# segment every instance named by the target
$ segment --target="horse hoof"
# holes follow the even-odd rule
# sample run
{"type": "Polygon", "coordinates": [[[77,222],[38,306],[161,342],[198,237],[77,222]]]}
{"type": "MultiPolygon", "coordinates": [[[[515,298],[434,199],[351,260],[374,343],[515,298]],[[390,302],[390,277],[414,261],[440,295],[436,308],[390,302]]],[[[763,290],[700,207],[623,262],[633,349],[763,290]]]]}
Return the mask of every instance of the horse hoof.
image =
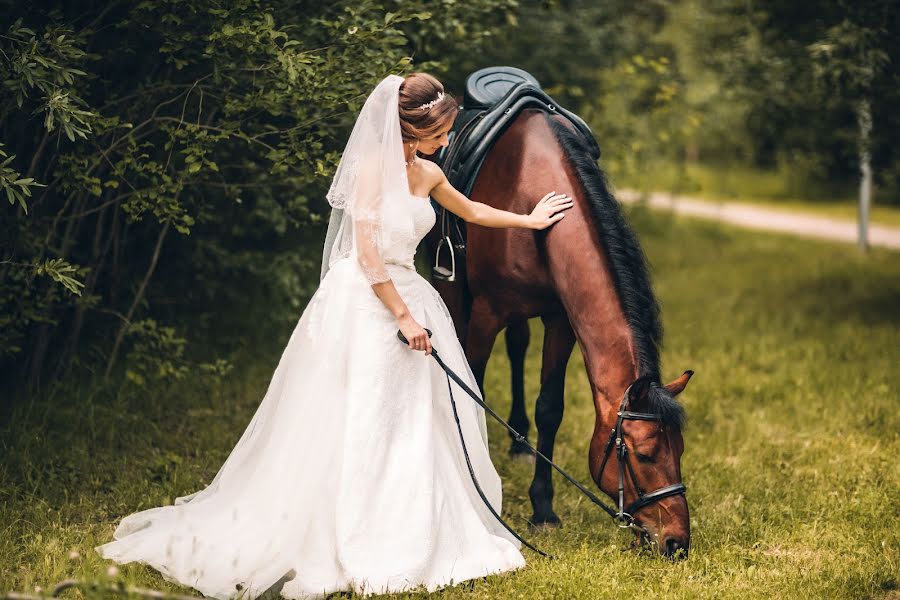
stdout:
{"type": "Polygon", "coordinates": [[[561,522],[557,516],[553,515],[552,517],[543,520],[539,520],[533,517],[532,521],[529,524],[529,529],[534,532],[547,531],[558,529],[561,525],[561,522]]]}
{"type": "Polygon", "coordinates": [[[511,449],[509,452],[510,459],[514,461],[532,465],[535,463],[535,456],[531,451],[525,452],[516,452],[511,449]]]}
{"type": "Polygon", "coordinates": [[[535,455],[531,448],[530,448],[525,444],[521,442],[513,441],[509,450],[509,456],[514,460],[534,464],[535,460],[535,455]]]}

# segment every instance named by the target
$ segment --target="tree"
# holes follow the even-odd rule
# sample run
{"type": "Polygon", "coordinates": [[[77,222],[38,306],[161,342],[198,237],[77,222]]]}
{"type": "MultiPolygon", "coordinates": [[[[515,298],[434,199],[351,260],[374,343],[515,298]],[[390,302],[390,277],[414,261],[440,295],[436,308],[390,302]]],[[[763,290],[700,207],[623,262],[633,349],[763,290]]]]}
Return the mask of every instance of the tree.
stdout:
{"type": "MultiPolygon", "coordinates": [[[[158,344],[141,344],[143,337],[179,343],[166,327],[207,336],[230,336],[231,344],[296,319],[292,311],[307,292],[304,274],[314,270],[301,245],[317,243],[326,187],[353,119],[367,93],[386,74],[410,71],[419,49],[414,37],[435,30],[447,41],[463,37],[476,50],[514,6],[514,0],[345,2],[325,3],[314,0],[86,1],[74,3],[51,0],[25,3],[0,0],[6,25],[0,33],[0,183],[8,200],[0,229],[0,362],[5,381],[55,379],[75,365],[113,375],[126,348],[161,348],[158,344]],[[217,328],[225,312],[243,315],[217,328]],[[149,327],[149,319],[168,324],[149,327]]],[[[418,66],[427,69],[448,59],[442,56],[418,66]]]]}
{"type": "Polygon", "coordinates": [[[809,174],[804,183],[815,181],[832,190],[846,182],[860,181],[861,190],[873,188],[888,202],[900,200],[900,152],[895,143],[900,124],[895,108],[900,99],[900,72],[900,11],[895,0],[867,0],[860,2],[833,0],[787,3],[776,0],[716,0],[698,4],[701,8],[694,33],[705,66],[717,74],[722,83],[722,96],[747,107],[743,126],[749,142],[751,165],[766,168],[790,159],[800,173],[809,174]],[[868,122],[879,123],[879,128],[869,129],[868,122]]]}
{"type": "Polygon", "coordinates": [[[860,176],[858,222],[858,246],[863,252],[868,250],[868,224],[871,201],[872,175],[871,155],[873,122],[872,113],[872,98],[874,91],[874,84],[890,61],[886,48],[888,44],[888,11],[897,7],[889,7],[890,1],[870,1],[854,3],[846,18],[838,24],[828,28],[820,40],[809,45],[810,54],[813,58],[817,76],[832,85],[836,91],[854,105],[859,129],[857,145],[859,157],[860,176]]]}

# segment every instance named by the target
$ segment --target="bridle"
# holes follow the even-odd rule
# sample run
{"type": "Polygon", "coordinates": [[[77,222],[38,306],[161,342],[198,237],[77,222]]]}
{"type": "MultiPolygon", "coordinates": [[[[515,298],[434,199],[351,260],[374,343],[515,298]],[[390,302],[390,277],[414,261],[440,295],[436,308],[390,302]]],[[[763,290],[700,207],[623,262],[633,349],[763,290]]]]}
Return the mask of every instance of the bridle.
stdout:
{"type": "MultiPolygon", "coordinates": [[[[625,391],[617,413],[616,423],[612,429],[604,451],[604,455],[598,473],[598,479],[602,478],[604,470],[614,447],[617,461],[618,495],[618,512],[610,515],[620,523],[619,527],[636,529],[642,533],[647,534],[646,530],[635,522],[633,515],[641,509],[651,504],[672,496],[686,494],[686,486],[681,482],[665,486],[649,493],[644,493],[638,483],[630,460],[628,450],[623,438],[623,424],[625,420],[662,421],[662,416],[658,414],[630,411],[626,410],[631,384],[625,391]],[[624,501],[625,476],[626,468],[638,498],[626,507],[624,501]]],[[[657,384],[651,383],[652,388],[657,384]]]]}
{"type": "MultiPolygon", "coordinates": [[[[462,379],[445,364],[436,349],[432,347],[432,355],[446,374],[450,400],[468,470],[479,495],[492,515],[515,537],[527,547],[544,556],[554,558],[526,541],[504,521],[489,502],[476,478],[468,453],[450,383],[451,378],[480,406],[511,433],[516,441],[523,444],[552,467],[611,517],[619,522],[619,527],[631,529],[649,538],[649,531],[636,522],[633,515],[641,508],[669,497],[686,493],[686,487],[680,482],[661,488],[645,495],[637,483],[634,471],[628,459],[628,453],[622,437],[622,425],[625,420],[663,421],[662,415],[629,411],[625,410],[632,385],[626,388],[617,415],[617,420],[608,440],[598,477],[602,479],[602,474],[615,442],[618,465],[618,510],[609,506],[592,492],[527,442],[524,436],[514,429],[481,399],[462,379]],[[625,508],[624,501],[624,474],[627,467],[632,483],[639,498],[625,508]]],[[[397,335],[401,342],[408,345],[408,340],[399,329],[397,335]]],[[[433,332],[424,328],[430,338],[433,332]]]]}

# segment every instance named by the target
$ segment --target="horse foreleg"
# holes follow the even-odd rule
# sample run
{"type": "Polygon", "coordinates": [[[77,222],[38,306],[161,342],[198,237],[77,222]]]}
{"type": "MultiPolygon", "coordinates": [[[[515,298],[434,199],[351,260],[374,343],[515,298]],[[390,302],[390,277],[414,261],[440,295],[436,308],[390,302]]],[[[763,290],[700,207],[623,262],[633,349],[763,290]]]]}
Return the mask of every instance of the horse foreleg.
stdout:
{"type": "MultiPolygon", "coordinates": [[[[567,363],[575,343],[575,335],[565,314],[542,317],[545,328],[542,358],[541,389],[535,408],[535,423],[538,433],[537,449],[549,459],[553,459],[555,438],[563,416],[565,375],[567,363]]],[[[545,461],[538,459],[535,465],[534,479],[529,489],[529,493],[534,513],[532,519],[532,526],[558,526],[560,521],[552,506],[554,492],[552,478],[552,468],[545,461]]]]}
{"type": "MultiPolygon", "coordinates": [[[[508,421],[511,426],[522,435],[527,437],[530,425],[527,414],[524,395],[524,363],[530,337],[530,332],[527,319],[511,320],[507,325],[505,334],[507,353],[510,362],[511,372],[511,407],[508,421]]],[[[534,462],[534,454],[526,444],[516,441],[514,436],[510,434],[512,440],[509,452],[511,457],[524,459],[530,462],[534,462]]]]}
{"type": "Polygon", "coordinates": [[[484,378],[487,364],[497,335],[505,323],[505,318],[495,312],[487,301],[480,297],[473,300],[466,334],[465,349],[466,356],[479,387],[483,399],[487,402],[487,398],[484,391],[484,378]]]}

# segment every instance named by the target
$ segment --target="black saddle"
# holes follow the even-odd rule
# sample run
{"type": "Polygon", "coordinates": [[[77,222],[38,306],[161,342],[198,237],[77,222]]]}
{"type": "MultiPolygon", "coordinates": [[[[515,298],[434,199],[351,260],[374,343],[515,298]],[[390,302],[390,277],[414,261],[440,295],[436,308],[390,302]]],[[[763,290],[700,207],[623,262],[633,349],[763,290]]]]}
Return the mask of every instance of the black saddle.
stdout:
{"type": "MultiPolygon", "coordinates": [[[[463,103],[448,137],[450,143],[437,154],[436,159],[452,185],[466,196],[470,194],[488,151],[520,112],[526,108],[536,108],[551,113],[557,113],[568,119],[587,141],[594,160],[599,159],[601,151],[589,126],[577,115],[563,108],[542,90],[536,78],[524,70],[506,66],[491,66],[471,73],[466,80],[463,103]]],[[[456,251],[465,256],[466,229],[464,221],[432,200],[433,205],[441,225],[441,238],[435,257],[434,278],[454,282],[456,271],[456,251]],[[449,247],[451,264],[449,269],[439,264],[441,248],[446,243],[449,247]]]]}

